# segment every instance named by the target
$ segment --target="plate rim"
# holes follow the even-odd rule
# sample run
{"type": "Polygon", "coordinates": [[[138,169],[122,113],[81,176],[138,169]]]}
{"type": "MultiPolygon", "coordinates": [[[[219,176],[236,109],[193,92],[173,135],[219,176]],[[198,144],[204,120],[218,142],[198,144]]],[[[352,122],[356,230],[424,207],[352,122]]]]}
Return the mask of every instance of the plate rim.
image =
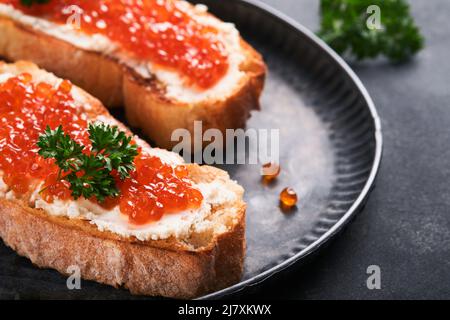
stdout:
{"type": "Polygon", "coordinates": [[[248,287],[254,286],[268,279],[278,273],[285,270],[306,257],[317,251],[334,238],[334,236],[340,232],[362,208],[370,193],[375,182],[376,177],[379,171],[382,157],[383,143],[381,121],[373,101],[368,91],[360,79],[343,58],[338,55],[335,51],[309,29],[286,14],[271,6],[258,0],[234,0],[261,11],[288,25],[305,36],[323,51],[331,57],[356,86],[357,90],[359,90],[367,105],[374,125],[375,152],[370,173],[366,182],[360,193],[351,206],[341,218],[328,230],[311,244],[291,257],[276,265],[262,272],[255,276],[225,288],[197,298],[198,300],[215,299],[241,291],[248,287]]]}

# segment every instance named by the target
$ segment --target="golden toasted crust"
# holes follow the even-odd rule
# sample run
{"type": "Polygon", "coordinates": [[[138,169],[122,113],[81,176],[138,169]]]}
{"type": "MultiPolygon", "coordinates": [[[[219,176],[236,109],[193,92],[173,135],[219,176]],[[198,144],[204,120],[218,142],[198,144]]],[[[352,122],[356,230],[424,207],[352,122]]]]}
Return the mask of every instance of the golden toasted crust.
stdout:
{"type": "MultiPolygon", "coordinates": [[[[123,286],[135,294],[154,295],[181,298],[192,298],[230,285],[238,281],[242,273],[245,250],[245,204],[242,200],[243,189],[230,179],[227,173],[217,168],[192,164],[188,166],[191,179],[196,183],[205,182],[221,181],[225,188],[236,194],[237,201],[221,207],[213,207],[209,219],[226,228],[222,231],[209,234],[192,234],[190,238],[140,241],[134,238],[125,238],[111,232],[100,231],[88,221],[52,216],[41,209],[29,208],[26,196],[20,200],[10,200],[0,199],[0,235],[4,242],[20,254],[29,258],[36,266],[53,268],[65,274],[69,266],[75,265],[79,267],[83,278],[115,286],[123,286]]],[[[0,62],[0,73],[18,74],[28,72],[37,80],[52,83],[59,81],[55,76],[37,68],[34,64],[27,62],[18,62],[14,64],[7,64],[0,62]]],[[[72,92],[79,102],[89,104],[91,108],[88,114],[91,118],[100,115],[111,117],[100,102],[75,86],[72,92]]]]}
{"type": "Polygon", "coordinates": [[[74,227],[69,219],[58,217],[52,217],[40,210],[28,208],[19,202],[0,199],[0,235],[4,242],[19,254],[28,258],[36,265],[43,268],[52,268],[64,274],[68,274],[70,265],[79,267],[83,278],[118,287],[122,286],[130,290],[132,294],[153,295],[178,298],[193,298],[226,287],[240,280],[244,250],[244,214],[234,229],[219,236],[216,242],[210,249],[192,252],[164,249],[144,244],[106,238],[92,234],[83,228],[74,227]]]}
{"type": "Polygon", "coordinates": [[[125,105],[126,113],[130,124],[139,128],[160,147],[168,149],[174,146],[178,142],[171,142],[172,131],[179,128],[186,128],[193,134],[194,121],[203,121],[203,131],[215,127],[223,132],[227,129],[243,128],[253,109],[259,109],[259,98],[263,89],[266,71],[266,67],[261,56],[245,41],[241,40],[242,51],[246,58],[240,66],[240,71],[244,72],[245,76],[226,97],[219,97],[194,103],[181,103],[165,96],[164,91],[155,79],[144,79],[138,75],[131,69],[112,58],[99,53],[80,49],[71,44],[30,28],[6,17],[0,16],[0,55],[12,61],[23,60],[29,60],[63,78],[69,79],[79,86],[98,98],[108,107],[118,107],[125,105]]]}

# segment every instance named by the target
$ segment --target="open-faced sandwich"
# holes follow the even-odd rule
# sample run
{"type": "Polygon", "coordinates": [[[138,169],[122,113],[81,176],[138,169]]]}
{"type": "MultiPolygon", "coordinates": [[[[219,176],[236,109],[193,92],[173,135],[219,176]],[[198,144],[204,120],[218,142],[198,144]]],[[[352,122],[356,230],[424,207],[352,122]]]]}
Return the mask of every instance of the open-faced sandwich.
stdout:
{"type": "Polygon", "coordinates": [[[31,61],[63,78],[68,79],[101,100],[107,107],[125,106],[129,123],[140,128],[160,147],[168,148],[178,143],[170,140],[174,129],[185,128],[193,132],[194,120],[202,121],[204,130],[214,128],[222,130],[244,127],[252,109],[259,109],[258,101],[263,87],[266,68],[261,56],[241,38],[236,28],[231,24],[223,22],[211,15],[203,5],[193,5],[185,1],[173,0],[106,0],[100,1],[66,0],[28,1],[18,0],[0,0],[0,55],[12,61],[22,59],[31,61]]]}
{"type": "Polygon", "coordinates": [[[78,267],[83,278],[118,287],[122,286],[137,294],[184,298],[191,298],[231,285],[239,280],[242,272],[245,247],[245,205],[242,199],[243,189],[229,178],[224,171],[210,167],[184,163],[178,155],[164,150],[152,148],[112,117],[99,101],[66,80],[62,80],[28,62],[18,62],[14,64],[0,64],[0,236],[6,244],[38,266],[52,268],[67,274],[72,266],[78,267]]]}

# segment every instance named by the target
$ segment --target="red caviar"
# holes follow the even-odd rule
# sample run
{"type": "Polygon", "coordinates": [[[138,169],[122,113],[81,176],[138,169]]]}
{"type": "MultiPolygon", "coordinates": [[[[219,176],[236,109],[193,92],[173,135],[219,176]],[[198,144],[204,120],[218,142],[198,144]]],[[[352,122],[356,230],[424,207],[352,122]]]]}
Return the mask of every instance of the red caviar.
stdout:
{"type": "Polygon", "coordinates": [[[57,23],[66,23],[74,16],[73,4],[82,10],[80,18],[80,27],[82,31],[91,34],[102,34],[117,43],[125,50],[138,58],[151,61],[156,64],[177,71],[188,79],[190,84],[205,89],[212,87],[225,75],[228,69],[228,59],[223,42],[218,37],[218,32],[216,28],[197,22],[179,1],[175,0],[101,0],[97,1],[75,0],[52,0],[45,4],[37,4],[30,6],[21,5],[21,0],[0,0],[1,3],[9,4],[27,14],[47,19],[57,23]]]}
{"type": "MultiPolygon", "coordinates": [[[[52,159],[44,159],[38,153],[37,140],[48,124],[53,130],[62,124],[64,132],[86,147],[88,153],[91,146],[87,129],[88,124],[86,115],[82,113],[70,93],[72,86],[70,82],[64,81],[55,87],[43,82],[33,83],[31,75],[25,73],[0,83],[0,169],[3,173],[3,180],[16,194],[23,195],[33,190],[44,180],[43,198],[48,202],[52,202],[56,199],[67,200],[72,198],[69,183],[58,178],[59,169],[52,159]]],[[[136,169],[131,173],[131,177],[123,181],[115,179],[120,191],[120,197],[107,199],[101,206],[109,208],[119,205],[122,213],[128,216],[132,224],[143,224],[160,219],[163,214],[198,208],[203,200],[202,194],[194,188],[188,178],[187,169],[183,166],[172,167],[163,163],[159,158],[148,155],[141,151],[135,161],[136,169]]]]}

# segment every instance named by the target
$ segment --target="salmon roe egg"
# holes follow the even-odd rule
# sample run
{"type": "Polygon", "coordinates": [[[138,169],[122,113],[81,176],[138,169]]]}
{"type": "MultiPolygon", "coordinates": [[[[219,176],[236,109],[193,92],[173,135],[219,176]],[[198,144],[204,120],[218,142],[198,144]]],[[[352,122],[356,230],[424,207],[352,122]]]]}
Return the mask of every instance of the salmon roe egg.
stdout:
{"type": "Polygon", "coordinates": [[[296,205],[298,200],[297,194],[293,188],[287,187],[288,188],[284,188],[280,194],[280,201],[283,205],[288,207],[292,207],[296,205]]]}
{"type": "Polygon", "coordinates": [[[261,169],[261,173],[265,182],[270,182],[277,178],[280,173],[281,169],[280,165],[276,163],[272,162],[271,162],[264,164],[261,169]]]}

